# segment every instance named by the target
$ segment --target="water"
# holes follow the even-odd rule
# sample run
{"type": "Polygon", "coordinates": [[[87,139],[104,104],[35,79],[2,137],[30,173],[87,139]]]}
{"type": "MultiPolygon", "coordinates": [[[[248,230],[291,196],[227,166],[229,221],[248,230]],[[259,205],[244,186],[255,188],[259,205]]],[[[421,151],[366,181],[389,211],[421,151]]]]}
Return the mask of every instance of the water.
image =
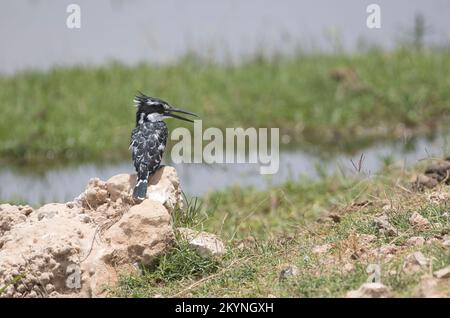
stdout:
{"type": "Polygon", "coordinates": [[[14,1],[2,1],[0,13],[0,73],[9,74],[28,68],[47,69],[55,65],[92,64],[101,64],[113,59],[129,64],[145,61],[156,63],[165,63],[174,61],[189,50],[208,56],[218,61],[233,60],[259,52],[270,54],[274,52],[291,53],[297,47],[332,51],[339,47],[349,51],[357,48],[362,39],[389,49],[412,28],[415,15],[421,13],[425,19],[426,25],[425,44],[448,44],[450,37],[450,2],[446,0],[382,0],[372,1],[350,0],[343,1],[327,0],[308,1],[304,0],[229,0],[225,1],[191,0],[148,1],[144,0],[123,1],[119,0],[38,0],[18,0],[14,1]],[[366,25],[366,8],[371,2],[381,5],[381,29],[368,29],[366,25]],[[78,3],[81,8],[81,29],[70,29],[66,28],[67,4],[78,3]]]}
{"type": "MultiPolygon", "coordinates": [[[[303,177],[317,179],[322,173],[331,174],[337,173],[349,176],[359,173],[368,176],[375,174],[385,164],[386,158],[404,167],[412,165],[423,159],[445,156],[448,145],[448,138],[441,137],[434,140],[420,139],[411,147],[406,147],[405,143],[401,142],[377,145],[365,150],[356,152],[352,155],[339,155],[326,159],[322,159],[301,150],[282,151],[280,155],[280,168],[278,173],[270,177],[259,175],[259,165],[243,164],[217,164],[213,165],[195,164],[187,164],[175,165],[181,180],[182,187],[188,196],[199,196],[210,191],[219,190],[232,185],[251,186],[261,189],[290,180],[298,180],[303,177]],[[365,155],[359,172],[353,165],[352,160],[357,167],[361,154],[365,155]]],[[[134,172],[131,162],[127,162],[117,164],[85,164],[74,167],[51,169],[39,175],[16,171],[12,168],[4,167],[0,168],[0,200],[8,200],[14,198],[19,198],[31,204],[40,204],[46,202],[63,202],[71,200],[84,190],[89,178],[98,177],[105,180],[116,174],[134,172]]]]}

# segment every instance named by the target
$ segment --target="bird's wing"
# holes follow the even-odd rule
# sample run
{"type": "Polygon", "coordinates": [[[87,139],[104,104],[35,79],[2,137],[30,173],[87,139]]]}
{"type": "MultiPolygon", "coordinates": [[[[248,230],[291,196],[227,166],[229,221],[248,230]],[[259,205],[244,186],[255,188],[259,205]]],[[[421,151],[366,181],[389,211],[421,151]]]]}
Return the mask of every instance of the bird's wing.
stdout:
{"type": "Polygon", "coordinates": [[[167,140],[167,129],[165,125],[166,124],[160,125],[153,123],[146,123],[135,128],[132,132],[130,147],[132,151],[132,157],[135,168],[138,174],[142,176],[152,174],[160,165],[167,140]]]}

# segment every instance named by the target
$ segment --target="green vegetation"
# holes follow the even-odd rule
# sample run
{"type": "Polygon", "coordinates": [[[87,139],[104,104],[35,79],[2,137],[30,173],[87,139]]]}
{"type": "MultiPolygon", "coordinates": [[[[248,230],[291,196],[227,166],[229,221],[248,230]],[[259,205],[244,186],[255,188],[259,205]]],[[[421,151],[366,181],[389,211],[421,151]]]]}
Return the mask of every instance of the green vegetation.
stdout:
{"type": "MultiPolygon", "coordinates": [[[[448,187],[444,186],[424,193],[412,192],[406,182],[414,171],[403,171],[391,166],[374,178],[355,178],[351,180],[334,177],[315,182],[288,183],[266,191],[236,188],[211,194],[193,208],[192,202],[187,208],[190,216],[178,222],[179,226],[192,225],[196,228],[220,234],[228,246],[227,254],[222,259],[203,259],[191,252],[184,241],[178,241],[177,246],[172,253],[162,258],[155,268],[145,270],[141,275],[123,276],[118,288],[111,291],[113,295],[129,297],[179,296],[202,297],[269,297],[342,297],[350,290],[356,289],[368,279],[367,267],[371,264],[379,264],[381,268],[381,281],[390,288],[394,297],[416,296],[424,274],[440,269],[450,264],[450,250],[441,243],[443,235],[450,232],[449,205],[446,199],[450,194],[448,187]],[[403,271],[404,262],[407,255],[419,250],[431,261],[431,268],[425,267],[414,273],[403,271]],[[389,222],[397,231],[396,236],[382,231],[374,225],[374,218],[385,214],[389,222]],[[417,228],[410,225],[409,218],[415,211],[430,221],[431,226],[427,228],[417,228]],[[281,280],[280,272],[288,265],[296,265],[299,269],[299,275],[281,280]],[[405,242],[410,238],[419,236],[430,242],[423,245],[412,246],[405,242]],[[326,247],[325,251],[317,252],[317,247],[326,247]]],[[[443,279],[436,287],[439,292],[450,295],[447,282],[443,279]]]]}
{"type": "Polygon", "coordinates": [[[31,163],[55,161],[106,160],[127,158],[129,138],[134,119],[132,99],[137,90],[163,98],[175,104],[198,113],[203,118],[203,127],[280,127],[283,133],[291,136],[293,141],[307,147],[313,145],[343,149],[356,148],[373,141],[398,137],[405,129],[413,135],[431,132],[444,121],[450,110],[449,85],[450,55],[448,50],[400,49],[389,53],[375,50],[353,55],[298,55],[294,57],[254,58],[240,65],[222,66],[191,56],[186,57],[174,65],[166,66],[141,65],[130,67],[115,63],[102,67],[56,68],[48,72],[29,71],[10,76],[0,77],[0,102],[2,113],[0,120],[0,155],[3,160],[21,160],[31,163]]]}

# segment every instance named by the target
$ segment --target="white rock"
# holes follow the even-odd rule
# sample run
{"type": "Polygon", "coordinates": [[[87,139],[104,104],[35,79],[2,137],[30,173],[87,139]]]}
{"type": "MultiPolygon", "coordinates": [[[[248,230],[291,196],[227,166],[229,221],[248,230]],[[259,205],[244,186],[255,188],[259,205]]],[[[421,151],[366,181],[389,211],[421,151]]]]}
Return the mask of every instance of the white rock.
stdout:
{"type": "Polygon", "coordinates": [[[105,233],[104,237],[109,243],[111,247],[105,258],[114,260],[114,263],[141,263],[147,265],[152,264],[155,259],[170,248],[174,241],[174,236],[171,224],[170,216],[166,208],[160,204],[161,203],[145,200],[138,205],[133,206],[127,213],[105,233]]]}
{"type": "Polygon", "coordinates": [[[36,210],[38,220],[40,221],[45,218],[49,219],[54,217],[59,214],[59,211],[64,211],[68,208],[66,204],[55,203],[51,203],[43,206],[36,210]]]}
{"type": "Polygon", "coordinates": [[[435,277],[439,279],[450,278],[450,266],[448,266],[446,267],[441,269],[433,273],[435,277]]]}
{"type": "Polygon", "coordinates": [[[125,198],[131,195],[133,189],[132,184],[134,184],[136,179],[135,175],[125,174],[119,174],[112,177],[106,181],[106,187],[112,201],[116,201],[116,200],[125,198]]]}
{"type": "Polygon", "coordinates": [[[422,252],[416,252],[409,254],[405,259],[403,266],[403,271],[406,273],[411,274],[419,271],[423,268],[428,266],[429,264],[429,260],[424,256],[422,252]]]}
{"type": "Polygon", "coordinates": [[[416,212],[414,212],[409,219],[409,223],[413,226],[418,229],[426,229],[430,227],[430,222],[425,218],[418,213],[416,212]]]}
{"type": "Polygon", "coordinates": [[[181,237],[187,240],[189,244],[200,256],[204,257],[223,256],[226,252],[225,245],[216,235],[209,233],[205,232],[201,232],[186,228],[178,228],[181,237]]]}
{"type": "Polygon", "coordinates": [[[147,198],[154,201],[158,202],[162,204],[168,209],[169,213],[171,213],[177,205],[181,205],[183,201],[182,196],[180,185],[180,181],[174,168],[169,166],[164,166],[155,172],[149,179],[149,183],[147,193],[147,198]]]}

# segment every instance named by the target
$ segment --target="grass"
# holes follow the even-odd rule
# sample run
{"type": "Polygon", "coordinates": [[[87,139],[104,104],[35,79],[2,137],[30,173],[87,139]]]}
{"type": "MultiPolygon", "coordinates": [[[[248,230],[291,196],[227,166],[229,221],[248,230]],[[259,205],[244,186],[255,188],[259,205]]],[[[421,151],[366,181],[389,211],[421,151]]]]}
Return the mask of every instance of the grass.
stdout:
{"type": "Polygon", "coordinates": [[[266,191],[259,191],[253,188],[234,187],[223,191],[210,194],[205,200],[205,204],[213,206],[204,225],[208,230],[218,234],[226,239],[242,239],[250,235],[259,238],[267,238],[267,232],[276,235],[284,232],[288,229],[293,230],[297,227],[307,224],[336,205],[345,202],[350,202],[364,185],[355,181],[336,176],[317,181],[304,180],[297,182],[287,182],[281,186],[272,188],[266,191]]]}
{"type": "MultiPolygon", "coordinates": [[[[190,210],[190,217],[176,226],[195,224],[196,228],[220,234],[227,244],[227,254],[221,258],[202,258],[194,254],[183,241],[178,241],[176,248],[159,262],[155,268],[143,271],[141,275],[123,276],[118,287],[112,290],[112,295],[127,297],[344,297],[349,290],[356,289],[369,279],[368,266],[375,263],[381,267],[381,282],[390,287],[392,297],[405,297],[418,296],[423,277],[450,264],[450,250],[440,243],[439,239],[450,231],[449,204],[445,198],[450,197],[450,189],[447,185],[421,193],[409,191],[408,180],[414,172],[401,170],[391,166],[380,174],[370,179],[363,177],[350,180],[332,177],[316,182],[288,183],[270,190],[232,189],[205,197],[201,204],[190,210]],[[431,261],[431,267],[425,267],[414,273],[404,272],[403,266],[406,255],[419,251],[431,261]],[[397,235],[391,236],[374,227],[374,218],[385,213],[391,225],[397,229],[397,235]],[[429,228],[421,229],[410,226],[409,218],[416,211],[432,223],[429,228]],[[281,270],[293,264],[299,268],[298,276],[285,279],[280,278],[281,270]],[[430,242],[421,246],[407,246],[406,240],[419,235],[430,242]],[[314,248],[329,246],[325,251],[319,252],[314,248]],[[327,216],[334,215],[333,221],[327,216]],[[390,249],[394,252],[382,252],[390,249]]],[[[447,280],[440,280],[438,284],[439,292],[450,297],[447,280]]]]}
{"type": "Polygon", "coordinates": [[[184,241],[178,241],[178,243],[171,252],[165,255],[159,260],[159,264],[155,269],[151,268],[142,268],[142,276],[125,276],[121,278],[121,283],[120,292],[115,291],[120,296],[125,294],[132,297],[148,297],[149,293],[154,293],[152,287],[183,282],[195,279],[214,272],[218,270],[219,264],[217,260],[199,257],[194,251],[188,247],[188,243],[184,241]]]}
{"type": "MultiPolygon", "coordinates": [[[[0,155],[3,161],[10,160],[31,163],[49,163],[88,160],[110,160],[128,158],[128,142],[134,119],[132,98],[138,89],[198,113],[203,118],[203,127],[280,127],[283,134],[291,135],[292,142],[311,149],[317,145],[329,149],[353,149],[377,140],[397,138],[406,130],[413,136],[431,132],[444,122],[450,111],[449,85],[450,55],[447,49],[426,50],[399,49],[392,52],[372,51],[351,55],[299,54],[293,57],[277,57],[271,59],[256,57],[238,65],[217,65],[190,55],[171,66],[140,65],[131,67],[115,63],[101,67],[55,68],[48,72],[29,71],[10,76],[0,77],[0,105],[2,112],[0,119],[0,155]]],[[[186,124],[170,122],[171,127],[186,124]]]]}

